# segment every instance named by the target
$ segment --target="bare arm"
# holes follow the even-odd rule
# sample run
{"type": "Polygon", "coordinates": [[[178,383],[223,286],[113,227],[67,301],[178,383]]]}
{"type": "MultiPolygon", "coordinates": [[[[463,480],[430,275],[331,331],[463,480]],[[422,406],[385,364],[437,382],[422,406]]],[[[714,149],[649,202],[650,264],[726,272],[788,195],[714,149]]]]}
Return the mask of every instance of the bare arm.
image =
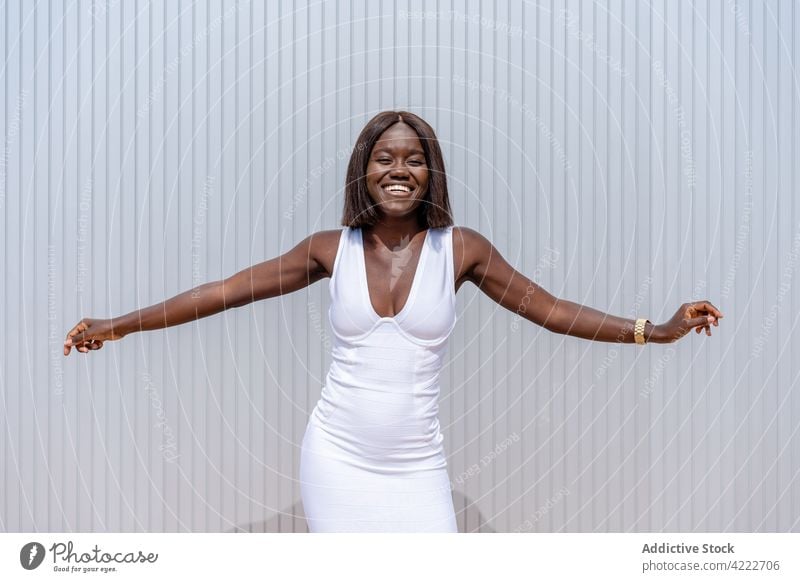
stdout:
{"type": "MultiPolygon", "coordinates": [[[[624,343],[634,343],[634,328],[635,320],[616,316],[566,300],[557,298],[510,266],[490,242],[478,232],[461,226],[457,237],[461,238],[464,277],[479,287],[481,291],[503,307],[553,332],[596,341],[624,343]]],[[[706,301],[683,304],[670,321],[662,325],[646,324],[644,334],[646,341],[656,343],[669,343],[678,339],[694,328],[699,332],[705,328],[710,336],[710,324],[718,325],[717,320],[723,316],[713,305],[706,301]]]]}
{"type": "Polygon", "coordinates": [[[223,280],[207,283],[154,305],[112,319],[82,319],[67,335],[63,352],[68,356],[71,346],[82,352],[101,348],[104,340],[120,339],[131,332],[154,330],[182,324],[212,315],[230,308],[243,306],[252,302],[294,292],[328,276],[328,270],[325,265],[330,254],[330,242],[337,231],[327,231],[309,236],[283,255],[263,262],[241,271],[223,280]]]}

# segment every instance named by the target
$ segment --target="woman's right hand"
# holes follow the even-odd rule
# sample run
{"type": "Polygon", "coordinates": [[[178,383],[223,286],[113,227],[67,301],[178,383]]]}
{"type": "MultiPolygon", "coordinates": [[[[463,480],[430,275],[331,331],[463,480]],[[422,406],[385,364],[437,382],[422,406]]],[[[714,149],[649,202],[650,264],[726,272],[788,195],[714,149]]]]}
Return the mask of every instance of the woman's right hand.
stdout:
{"type": "Polygon", "coordinates": [[[111,320],[105,319],[96,319],[84,318],[68,332],[64,344],[64,356],[68,355],[74,346],[79,352],[86,353],[91,350],[96,350],[102,348],[104,341],[121,339],[125,335],[116,330],[112,329],[111,320]]]}

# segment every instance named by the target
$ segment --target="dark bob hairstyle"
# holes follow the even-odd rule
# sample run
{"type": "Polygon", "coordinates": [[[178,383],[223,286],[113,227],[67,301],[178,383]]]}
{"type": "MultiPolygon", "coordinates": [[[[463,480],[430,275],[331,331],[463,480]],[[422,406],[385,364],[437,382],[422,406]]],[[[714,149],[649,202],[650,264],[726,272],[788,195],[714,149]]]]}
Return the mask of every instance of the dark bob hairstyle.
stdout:
{"type": "Polygon", "coordinates": [[[428,188],[419,207],[420,223],[428,228],[439,228],[454,225],[449,200],[444,162],[438,140],[432,127],[420,117],[412,113],[404,111],[384,111],[372,118],[361,131],[350,158],[346,175],[344,211],[342,221],[342,226],[358,227],[372,225],[379,221],[380,215],[369,194],[366,181],[367,165],[375,144],[383,133],[394,124],[402,122],[414,129],[419,138],[423,148],[429,173],[428,188]]]}

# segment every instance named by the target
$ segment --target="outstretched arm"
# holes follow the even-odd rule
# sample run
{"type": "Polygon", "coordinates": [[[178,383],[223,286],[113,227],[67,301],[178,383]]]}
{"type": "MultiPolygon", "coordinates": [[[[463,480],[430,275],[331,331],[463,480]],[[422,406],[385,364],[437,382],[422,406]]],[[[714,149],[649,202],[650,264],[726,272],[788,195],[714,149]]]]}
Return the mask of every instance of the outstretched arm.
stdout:
{"type": "MultiPolygon", "coordinates": [[[[510,266],[491,243],[477,231],[463,226],[454,231],[454,240],[459,241],[462,251],[462,277],[472,282],[485,294],[500,305],[524,318],[553,332],[596,341],[624,343],[634,343],[634,328],[635,320],[616,316],[566,300],[557,298],[510,266]]],[[[671,343],[695,328],[698,333],[704,329],[710,335],[710,324],[718,325],[718,319],[722,317],[722,313],[707,300],[683,304],[668,322],[658,325],[646,323],[644,333],[646,341],[654,343],[671,343]]]]}
{"type": "Polygon", "coordinates": [[[223,280],[207,283],[177,295],[160,303],[111,319],[96,319],[84,318],[68,332],[64,346],[64,355],[68,355],[72,346],[82,353],[101,348],[105,340],[117,340],[134,331],[145,331],[166,328],[209,316],[230,308],[243,306],[255,301],[293,292],[309,285],[327,276],[327,271],[319,258],[330,246],[328,238],[338,235],[337,231],[325,231],[307,237],[286,253],[243,270],[223,280]]]}

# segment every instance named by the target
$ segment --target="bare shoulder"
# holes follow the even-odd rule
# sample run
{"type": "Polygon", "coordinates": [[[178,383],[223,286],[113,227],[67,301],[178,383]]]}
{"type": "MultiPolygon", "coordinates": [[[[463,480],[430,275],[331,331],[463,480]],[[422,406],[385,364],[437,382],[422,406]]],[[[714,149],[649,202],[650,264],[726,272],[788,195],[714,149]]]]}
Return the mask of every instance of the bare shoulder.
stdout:
{"type": "Polygon", "coordinates": [[[467,259],[477,259],[481,257],[485,257],[492,252],[494,248],[490,241],[483,235],[479,232],[471,228],[464,226],[453,226],[453,234],[454,248],[459,248],[467,259]]]}
{"type": "Polygon", "coordinates": [[[455,267],[456,288],[467,280],[474,282],[476,266],[487,263],[494,249],[490,241],[479,232],[466,226],[453,226],[453,251],[455,267]]]}
{"type": "Polygon", "coordinates": [[[344,229],[335,229],[318,231],[312,234],[307,238],[308,250],[309,255],[319,264],[326,277],[329,277],[332,272],[341,235],[344,229]]]}
{"type": "Polygon", "coordinates": [[[462,241],[462,244],[475,245],[484,245],[490,242],[481,233],[471,228],[464,226],[453,226],[453,232],[454,240],[462,241]]]}

